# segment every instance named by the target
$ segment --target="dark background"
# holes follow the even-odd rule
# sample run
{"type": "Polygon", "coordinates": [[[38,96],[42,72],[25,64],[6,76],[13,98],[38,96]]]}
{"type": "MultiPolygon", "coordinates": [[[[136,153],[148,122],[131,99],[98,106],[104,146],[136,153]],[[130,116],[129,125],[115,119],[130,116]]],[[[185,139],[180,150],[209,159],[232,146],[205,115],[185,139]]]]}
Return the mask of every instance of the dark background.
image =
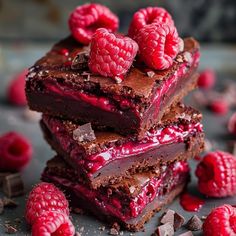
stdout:
{"type": "MultiPolygon", "coordinates": [[[[99,2],[107,6],[120,17],[120,30],[126,32],[131,18],[134,12],[140,8],[152,5],[165,7],[172,15],[175,21],[179,33],[182,37],[191,35],[203,42],[223,42],[232,43],[236,42],[236,0],[107,0],[101,1],[98,0],[90,2],[99,2]]],[[[68,14],[77,6],[89,1],[71,0],[0,0],[0,41],[2,42],[15,40],[48,42],[57,40],[64,37],[69,33],[67,25],[68,14]]]]}

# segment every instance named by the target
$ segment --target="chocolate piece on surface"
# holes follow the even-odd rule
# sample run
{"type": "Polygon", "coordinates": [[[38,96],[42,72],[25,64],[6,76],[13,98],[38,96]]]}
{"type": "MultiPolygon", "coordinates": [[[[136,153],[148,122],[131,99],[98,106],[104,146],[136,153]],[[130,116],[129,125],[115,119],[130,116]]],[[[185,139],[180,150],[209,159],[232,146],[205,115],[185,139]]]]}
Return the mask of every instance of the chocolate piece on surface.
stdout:
{"type": "Polygon", "coordinates": [[[157,236],[173,236],[174,234],[174,230],[173,225],[169,224],[171,223],[167,223],[163,225],[161,225],[159,226],[156,231],[157,236]]]}
{"type": "Polygon", "coordinates": [[[186,228],[192,231],[197,231],[202,229],[203,222],[201,220],[197,215],[193,215],[195,216],[192,216],[188,222],[187,221],[186,228]]]}
{"type": "Polygon", "coordinates": [[[21,175],[18,173],[14,173],[16,174],[7,175],[3,180],[3,192],[9,197],[19,196],[24,194],[24,184],[22,180],[21,175]]]}
{"type": "Polygon", "coordinates": [[[160,220],[160,223],[163,224],[169,223],[170,224],[173,226],[174,224],[174,217],[175,211],[168,209],[163,215],[160,220]]]}
{"type": "Polygon", "coordinates": [[[81,142],[90,142],[95,140],[96,138],[95,134],[91,126],[91,123],[86,123],[88,124],[81,125],[77,128],[74,130],[73,131],[73,138],[78,141],[81,142]]]}
{"type": "Polygon", "coordinates": [[[175,212],[174,217],[174,229],[176,232],[179,228],[183,227],[182,226],[185,222],[185,218],[181,215],[179,213],[175,212]]]}

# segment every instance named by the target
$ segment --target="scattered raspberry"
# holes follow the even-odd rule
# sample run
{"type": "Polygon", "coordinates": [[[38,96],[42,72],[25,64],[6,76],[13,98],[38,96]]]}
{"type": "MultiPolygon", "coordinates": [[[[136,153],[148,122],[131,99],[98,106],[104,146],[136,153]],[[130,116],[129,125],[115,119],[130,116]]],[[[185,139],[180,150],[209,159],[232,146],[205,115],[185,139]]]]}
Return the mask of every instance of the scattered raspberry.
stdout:
{"type": "Polygon", "coordinates": [[[209,152],[198,165],[196,171],[196,175],[198,178],[198,188],[200,192],[208,196],[213,197],[222,197],[231,196],[236,194],[236,158],[229,153],[221,151],[209,152]]]}
{"type": "Polygon", "coordinates": [[[56,187],[52,184],[44,182],[42,182],[35,186],[31,192],[30,192],[26,205],[26,212],[25,217],[27,221],[29,224],[33,224],[36,219],[41,216],[43,212],[48,211],[57,211],[67,215],[69,215],[69,211],[68,202],[63,192],[62,192],[56,187]]]}
{"type": "Polygon", "coordinates": [[[235,208],[230,205],[225,204],[212,210],[212,211],[207,217],[203,225],[203,231],[204,235],[209,236],[231,236],[236,235],[236,208],[235,208]]]}
{"type": "Polygon", "coordinates": [[[106,28],[107,30],[111,32],[115,32],[117,30],[119,25],[119,21],[116,15],[111,12],[108,8],[102,5],[98,4],[83,4],[85,5],[79,6],[71,13],[69,20],[69,26],[72,34],[75,39],[79,42],[86,45],[90,43],[92,36],[96,30],[96,29],[101,28],[106,28]]]}
{"type": "Polygon", "coordinates": [[[207,69],[203,71],[200,74],[198,81],[198,86],[201,88],[207,89],[211,88],[215,85],[216,77],[215,72],[211,69],[207,69]]]}
{"type": "Polygon", "coordinates": [[[219,115],[223,115],[227,114],[227,113],[229,110],[229,105],[225,100],[221,99],[221,100],[218,99],[213,101],[210,104],[210,110],[215,113],[219,115]]]}
{"type": "Polygon", "coordinates": [[[67,215],[60,212],[52,211],[45,211],[35,222],[32,227],[32,236],[51,236],[49,235],[58,236],[74,236],[75,234],[75,229],[72,223],[67,215]]]}
{"type": "Polygon", "coordinates": [[[163,23],[174,26],[174,23],[171,16],[165,9],[158,7],[149,7],[141,9],[134,14],[130,25],[128,33],[131,38],[135,38],[140,29],[142,29],[144,26],[154,23],[160,24],[158,23],[163,23]]]}
{"type": "Polygon", "coordinates": [[[27,68],[20,73],[10,82],[7,92],[7,97],[9,102],[15,105],[20,106],[24,106],[28,103],[27,102],[25,94],[25,79],[28,72],[27,68]]]}
{"type": "Polygon", "coordinates": [[[17,171],[22,169],[30,160],[32,156],[32,151],[33,153],[32,147],[28,139],[20,134],[19,134],[15,132],[9,132],[0,137],[0,170],[3,171],[17,171]]]}
{"type": "Polygon", "coordinates": [[[116,35],[103,28],[99,28],[95,33],[92,38],[90,51],[89,68],[93,73],[102,75],[108,77],[118,78],[122,79],[122,75],[126,73],[131,66],[134,59],[136,55],[138,50],[138,46],[136,42],[131,39],[131,38],[120,35],[116,35]]]}
{"type": "Polygon", "coordinates": [[[136,40],[139,46],[139,51],[141,59],[144,61],[146,65],[153,69],[163,70],[169,68],[172,64],[174,59],[179,51],[179,39],[177,31],[175,27],[170,25],[164,24],[150,24],[152,25],[147,25],[142,28],[137,35],[136,40]]]}
{"type": "Polygon", "coordinates": [[[236,135],[236,111],[230,118],[228,124],[228,128],[229,132],[235,135],[236,135]]]}

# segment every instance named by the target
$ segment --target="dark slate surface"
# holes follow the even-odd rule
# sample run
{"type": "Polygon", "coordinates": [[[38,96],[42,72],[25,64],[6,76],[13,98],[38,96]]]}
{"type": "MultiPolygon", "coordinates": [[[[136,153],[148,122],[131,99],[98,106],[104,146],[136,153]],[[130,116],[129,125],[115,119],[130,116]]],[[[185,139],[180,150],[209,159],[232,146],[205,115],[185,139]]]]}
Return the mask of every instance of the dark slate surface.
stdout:
{"type": "MultiPolygon", "coordinates": [[[[50,46],[28,45],[27,47],[10,45],[4,45],[0,50],[0,78],[1,82],[0,91],[0,134],[12,130],[18,131],[29,137],[33,144],[34,150],[34,156],[29,166],[22,173],[26,188],[26,192],[29,192],[32,186],[39,181],[41,173],[47,160],[52,157],[53,153],[43,139],[39,127],[37,123],[33,123],[23,118],[24,108],[16,108],[9,105],[5,99],[5,90],[7,85],[13,74],[26,66],[29,66],[47,50],[50,46]]],[[[210,46],[211,47],[203,47],[201,66],[203,68],[211,66],[216,69],[218,73],[218,78],[221,83],[230,79],[236,79],[236,72],[235,67],[236,55],[234,47],[230,48],[210,46]]],[[[204,110],[204,119],[203,121],[207,138],[214,140],[218,147],[225,149],[225,145],[228,140],[233,139],[227,134],[226,123],[229,115],[224,117],[218,117],[204,110]]],[[[84,228],[82,235],[107,235],[108,228],[103,232],[99,231],[99,227],[106,225],[89,216],[83,215],[84,216],[72,214],[73,221],[79,231],[84,228]]],[[[9,220],[13,222],[14,218],[22,218],[24,209],[26,195],[15,199],[20,204],[15,210],[7,209],[3,215],[0,215],[0,235],[5,235],[3,226],[4,222],[9,220]]],[[[200,216],[208,214],[212,207],[225,203],[236,204],[236,197],[232,198],[218,199],[207,199],[207,203],[198,214],[200,216]]],[[[134,234],[133,235],[151,235],[157,225],[159,213],[154,217],[151,220],[145,227],[146,231],[134,234]]],[[[181,208],[178,199],[168,207],[182,214],[188,219],[194,214],[190,212],[186,212],[181,208]]],[[[193,174],[196,166],[196,162],[192,160],[191,164],[193,177],[189,188],[192,193],[198,195],[195,178],[193,174]]],[[[20,225],[18,235],[31,235],[24,222],[20,225]]],[[[200,231],[194,235],[201,235],[200,231]]],[[[129,233],[124,233],[124,235],[132,235],[129,233]]],[[[175,234],[177,235],[182,231],[179,231],[175,234]]]]}

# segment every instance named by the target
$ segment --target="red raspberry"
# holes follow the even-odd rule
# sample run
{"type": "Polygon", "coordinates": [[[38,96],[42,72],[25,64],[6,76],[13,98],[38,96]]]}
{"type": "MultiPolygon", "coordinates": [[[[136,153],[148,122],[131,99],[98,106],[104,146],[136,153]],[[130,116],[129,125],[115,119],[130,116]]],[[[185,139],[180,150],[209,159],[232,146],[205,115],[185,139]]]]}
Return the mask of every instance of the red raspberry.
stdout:
{"type": "Polygon", "coordinates": [[[19,134],[15,132],[9,132],[0,137],[0,170],[3,171],[17,171],[22,169],[30,160],[32,156],[32,151],[33,153],[32,147],[28,139],[20,134],[19,134]]]}
{"type": "Polygon", "coordinates": [[[75,39],[79,42],[86,45],[90,43],[92,36],[96,30],[97,29],[102,27],[107,29],[107,30],[111,32],[115,32],[118,28],[119,24],[119,20],[116,15],[115,15],[106,7],[102,5],[98,4],[84,4],[84,5],[77,7],[71,14],[69,20],[69,26],[72,34],[75,39]]]}
{"type": "Polygon", "coordinates": [[[26,69],[21,72],[22,73],[17,74],[15,78],[10,82],[7,92],[8,101],[13,104],[19,106],[24,106],[28,103],[27,102],[25,94],[25,79],[28,72],[28,70],[26,69]]]}
{"type": "Polygon", "coordinates": [[[129,29],[128,33],[131,38],[135,38],[140,29],[149,24],[156,23],[164,23],[170,25],[174,25],[174,23],[171,16],[165,9],[158,7],[147,7],[149,8],[145,8],[141,9],[135,13],[132,19],[129,29]]]}
{"type": "Polygon", "coordinates": [[[200,192],[208,196],[213,197],[222,197],[231,196],[236,194],[236,158],[229,153],[221,151],[209,152],[198,165],[196,171],[196,175],[198,178],[198,188],[200,192]]]}
{"type": "Polygon", "coordinates": [[[90,51],[89,68],[93,73],[102,75],[108,77],[114,77],[112,78],[119,77],[121,80],[123,75],[126,73],[131,66],[134,59],[136,55],[138,50],[138,46],[136,42],[129,37],[125,37],[121,35],[116,35],[103,28],[99,28],[95,33],[92,38],[90,51]]]}
{"type": "Polygon", "coordinates": [[[210,104],[210,110],[215,113],[219,115],[223,115],[227,114],[227,113],[229,110],[229,105],[225,100],[221,99],[222,100],[218,99],[213,101],[210,104]]]}
{"type": "Polygon", "coordinates": [[[201,88],[207,89],[212,88],[215,84],[216,79],[215,72],[211,69],[207,69],[203,71],[200,74],[198,81],[198,86],[201,88]]]}
{"type": "Polygon", "coordinates": [[[169,68],[172,64],[174,59],[179,51],[179,39],[177,31],[175,27],[170,25],[164,24],[150,24],[152,25],[147,25],[142,28],[137,35],[136,40],[139,46],[139,51],[141,59],[144,61],[146,65],[153,69],[163,70],[169,68]]]}
{"type": "Polygon", "coordinates": [[[236,235],[236,208],[226,204],[213,209],[206,219],[203,225],[203,232],[205,236],[231,236],[236,235]]]}
{"type": "Polygon", "coordinates": [[[52,184],[44,182],[42,182],[35,186],[31,192],[30,192],[26,205],[26,210],[25,217],[26,219],[29,224],[33,224],[36,219],[40,216],[41,216],[43,212],[48,211],[57,211],[67,215],[69,215],[69,211],[68,202],[63,192],[61,191],[56,187],[52,184]]]}
{"type": "Polygon", "coordinates": [[[32,236],[51,236],[49,235],[58,236],[74,236],[75,234],[75,229],[72,223],[67,215],[60,212],[52,211],[45,211],[35,222],[32,227],[32,236]]]}
{"type": "Polygon", "coordinates": [[[235,135],[236,135],[236,111],[230,118],[228,124],[228,128],[229,132],[235,135]]]}

